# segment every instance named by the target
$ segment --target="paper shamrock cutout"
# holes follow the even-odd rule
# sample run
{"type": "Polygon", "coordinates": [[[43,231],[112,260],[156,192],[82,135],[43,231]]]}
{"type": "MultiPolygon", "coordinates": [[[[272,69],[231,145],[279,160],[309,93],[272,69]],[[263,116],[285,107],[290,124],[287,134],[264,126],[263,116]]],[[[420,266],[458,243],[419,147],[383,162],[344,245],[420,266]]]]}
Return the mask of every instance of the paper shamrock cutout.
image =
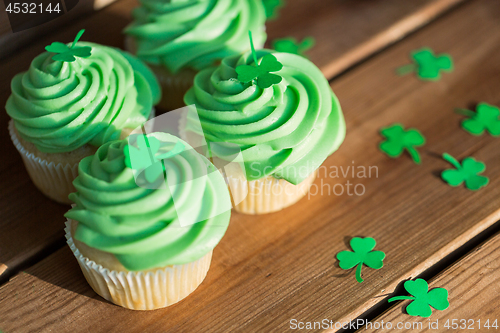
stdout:
{"type": "Polygon", "coordinates": [[[265,9],[266,17],[269,19],[274,19],[278,17],[278,10],[279,8],[284,6],[284,0],[262,0],[265,9]]]}
{"type": "Polygon", "coordinates": [[[337,254],[337,258],[339,261],[339,267],[345,270],[350,269],[357,265],[356,274],[356,278],[357,282],[361,283],[364,281],[361,277],[362,264],[374,269],[379,269],[383,267],[383,260],[385,257],[385,253],[381,251],[372,251],[376,245],[375,239],[368,237],[365,238],[355,237],[350,241],[350,245],[354,252],[348,251],[342,251],[337,254]]]}
{"type": "Polygon", "coordinates": [[[45,47],[45,51],[56,53],[52,58],[52,60],[57,61],[69,62],[73,62],[77,59],[74,57],[86,58],[91,55],[91,46],[75,47],[75,46],[78,41],[84,32],[86,30],[82,29],[78,33],[70,48],[66,44],[59,42],[54,42],[50,45],[45,47]]]}
{"type": "Polygon", "coordinates": [[[470,118],[462,121],[462,128],[466,131],[473,135],[477,136],[482,135],[485,131],[489,132],[493,136],[500,136],[500,108],[490,105],[486,103],[480,103],[477,107],[475,112],[465,109],[456,109],[455,111],[470,118]]]}
{"type": "Polygon", "coordinates": [[[428,48],[425,48],[411,52],[411,57],[414,63],[398,68],[396,72],[400,75],[404,75],[414,71],[420,79],[425,80],[436,81],[441,78],[441,71],[450,72],[453,70],[453,60],[449,54],[440,54],[439,56],[435,56],[432,50],[428,48]]]}
{"type": "Polygon", "coordinates": [[[137,147],[133,146],[129,144],[124,147],[125,163],[127,167],[139,171],[144,170],[144,175],[147,182],[154,183],[159,177],[164,175],[165,168],[163,160],[178,154],[183,151],[184,145],[179,141],[177,141],[173,149],[162,154],[158,154],[161,144],[161,142],[156,138],[152,136],[149,137],[145,135],[137,135],[136,140],[137,147]]]}
{"type": "Polygon", "coordinates": [[[455,158],[445,152],[443,155],[443,159],[447,161],[457,169],[448,169],[442,172],[441,177],[445,181],[451,186],[460,186],[464,181],[467,189],[475,191],[487,185],[489,181],[487,177],[479,175],[481,173],[486,169],[485,164],[470,157],[464,159],[461,165],[455,158]]]}
{"type": "Polygon", "coordinates": [[[250,43],[255,66],[247,65],[241,65],[235,68],[239,81],[245,83],[256,81],[257,86],[263,89],[271,87],[272,85],[280,83],[282,81],[282,77],[276,74],[271,74],[271,72],[275,72],[281,70],[283,66],[272,54],[268,54],[263,57],[260,64],[258,63],[252,39],[251,32],[249,32],[250,43]]]}
{"type": "Polygon", "coordinates": [[[406,308],[407,313],[412,316],[430,317],[432,313],[431,307],[441,311],[446,309],[449,307],[448,292],[445,288],[435,288],[429,291],[428,288],[428,283],[422,279],[417,279],[414,281],[406,281],[404,284],[406,291],[414,296],[398,296],[390,298],[387,302],[391,302],[401,300],[413,300],[406,308]]]}
{"type": "Polygon", "coordinates": [[[411,129],[405,130],[402,124],[394,124],[381,130],[380,132],[387,140],[382,142],[379,147],[381,151],[382,151],[392,158],[398,158],[403,152],[406,149],[415,163],[419,164],[422,162],[419,154],[415,147],[423,146],[425,143],[425,137],[416,129],[411,129]]]}
{"type": "Polygon", "coordinates": [[[295,38],[290,37],[286,38],[273,40],[272,44],[274,49],[279,52],[284,52],[305,56],[303,53],[315,45],[315,41],[313,37],[307,37],[303,39],[299,44],[295,38]]]}

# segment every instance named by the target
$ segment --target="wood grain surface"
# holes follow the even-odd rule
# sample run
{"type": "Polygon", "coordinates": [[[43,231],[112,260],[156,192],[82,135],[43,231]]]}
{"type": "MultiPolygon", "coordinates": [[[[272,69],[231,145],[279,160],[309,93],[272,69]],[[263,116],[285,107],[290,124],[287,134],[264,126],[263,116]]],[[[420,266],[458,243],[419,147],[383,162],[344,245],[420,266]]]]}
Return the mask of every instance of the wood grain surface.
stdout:
{"type": "Polygon", "coordinates": [[[455,107],[471,107],[482,100],[499,106],[500,64],[497,57],[500,52],[500,3],[496,0],[476,0],[468,3],[337,79],[331,84],[342,104],[347,122],[348,134],[342,147],[324,163],[329,175],[321,170],[311,196],[282,212],[255,217],[234,214],[228,232],[214,252],[211,269],[202,285],[188,298],[169,308],[147,312],[134,312],[107,303],[94,294],[86,283],[69,249],[62,249],[0,287],[0,328],[8,332],[89,331],[130,332],[149,331],[176,332],[281,332],[289,330],[291,318],[302,322],[323,320],[344,321],[356,318],[392,291],[401,281],[416,276],[495,222],[500,218],[500,140],[486,135],[474,138],[459,127],[461,116],[452,113],[455,107]],[[426,45],[440,52],[448,52],[454,57],[456,70],[438,82],[421,82],[413,76],[398,77],[393,73],[396,68],[409,62],[408,52],[426,45]],[[376,148],[381,139],[377,130],[395,122],[420,129],[427,139],[427,145],[420,149],[423,159],[422,166],[414,165],[407,155],[395,160],[388,158],[376,148]],[[355,282],[354,271],[341,271],[335,258],[337,252],[348,249],[349,239],[354,236],[373,237],[378,241],[377,249],[388,254],[382,270],[363,269],[364,283],[355,282]],[[486,163],[490,185],[473,193],[463,187],[453,188],[443,183],[438,174],[450,166],[439,157],[445,151],[460,159],[471,156],[486,163]],[[354,166],[377,166],[378,174],[366,179],[350,172],[338,179],[330,173],[336,168],[354,166]],[[353,185],[360,184],[366,189],[363,195],[347,195],[348,181],[353,185]],[[333,189],[340,193],[340,184],[345,192],[341,195],[332,194],[333,189]]]}
{"type": "MultiPolygon", "coordinates": [[[[462,0],[414,0],[410,1],[392,0],[349,1],[295,0],[289,2],[280,12],[280,16],[277,20],[269,22],[268,27],[269,40],[289,36],[301,37],[311,35],[317,39],[317,45],[307,53],[314,62],[331,75],[344,69],[408,33],[462,0]],[[353,56],[345,55],[354,52],[353,56]]],[[[62,216],[67,207],[50,201],[37,191],[29,179],[21,160],[11,142],[7,130],[0,133],[5,156],[0,166],[0,186],[3,190],[0,194],[0,217],[0,284],[3,276],[11,274],[38,255],[42,254],[56,242],[63,240],[62,224],[64,220],[62,216]]],[[[32,59],[42,51],[44,47],[54,41],[70,41],[81,28],[87,29],[82,39],[118,47],[122,46],[123,38],[121,31],[130,21],[130,10],[137,4],[135,0],[121,0],[90,16],[77,20],[53,33],[30,43],[29,47],[2,61],[0,67],[0,105],[4,105],[10,93],[10,81],[14,75],[27,69],[32,59]]],[[[3,111],[0,115],[0,127],[7,128],[8,116],[3,111]]]]}
{"type": "Polygon", "coordinates": [[[491,239],[479,246],[466,256],[441,273],[429,283],[429,289],[438,287],[448,289],[450,307],[443,311],[434,310],[430,318],[411,317],[404,310],[410,301],[399,302],[387,312],[372,321],[371,325],[358,331],[363,332],[379,332],[383,330],[372,328],[375,322],[390,322],[395,328],[390,332],[435,332],[439,331],[454,332],[460,332],[469,330],[479,332],[497,332],[500,328],[500,286],[498,282],[500,278],[500,233],[491,239]],[[497,328],[489,327],[484,325],[494,325],[496,321],[497,328]],[[398,323],[400,323],[401,330],[396,327],[398,323]],[[445,327],[447,324],[450,328],[445,327]]]}
{"type": "Polygon", "coordinates": [[[287,1],[287,5],[281,10],[279,20],[267,22],[270,40],[291,36],[301,40],[305,37],[312,36],[316,39],[316,45],[312,51],[308,53],[312,61],[320,67],[327,78],[331,78],[372,54],[392,43],[402,38],[415,29],[424,25],[442,13],[463,1],[459,0],[413,0],[409,1],[393,0],[358,0],[354,1],[334,0],[326,1],[294,0],[287,1]]]}

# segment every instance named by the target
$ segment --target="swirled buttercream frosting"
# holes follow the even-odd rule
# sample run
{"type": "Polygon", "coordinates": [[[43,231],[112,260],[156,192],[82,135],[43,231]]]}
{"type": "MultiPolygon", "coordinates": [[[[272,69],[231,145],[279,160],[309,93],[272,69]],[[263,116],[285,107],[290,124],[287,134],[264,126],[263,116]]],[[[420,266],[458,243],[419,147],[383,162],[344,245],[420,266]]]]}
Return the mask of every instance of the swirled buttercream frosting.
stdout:
{"type": "Polygon", "coordinates": [[[126,140],[113,141],[105,144],[98,149],[95,155],[84,158],[79,165],[79,176],[73,181],[77,192],[69,195],[76,204],[65,216],[79,222],[74,235],[75,239],[93,248],[113,254],[127,270],[135,271],[193,262],[206,254],[216,246],[223,236],[228,226],[231,206],[227,187],[220,173],[206,158],[199,154],[186,143],[171,135],[163,133],[154,133],[147,136],[150,142],[154,139],[158,144],[154,150],[163,153],[164,176],[170,186],[151,188],[139,186],[140,177],[126,164],[126,149],[131,149],[126,140]],[[181,215],[184,221],[180,221],[181,215]]]}
{"type": "Polygon", "coordinates": [[[240,53],[248,49],[247,35],[249,30],[254,34],[254,42],[257,47],[262,47],[266,39],[265,26],[266,15],[262,0],[140,0],[141,6],[133,11],[134,22],[125,29],[125,33],[134,39],[137,56],[149,63],[165,66],[170,72],[175,73],[184,68],[200,70],[227,56],[240,53]]]}
{"type": "MultiPolygon", "coordinates": [[[[339,102],[322,73],[312,62],[298,55],[274,52],[273,54],[283,66],[282,70],[272,73],[282,76],[281,82],[264,89],[252,82],[243,83],[238,80],[236,68],[241,65],[250,65],[254,63],[251,52],[240,56],[232,56],[225,58],[219,66],[206,69],[196,75],[193,86],[186,94],[184,98],[186,105],[195,104],[203,133],[207,142],[228,143],[238,146],[241,151],[247,179],[251,181],[271,175],[277,178],[282,178],[293,184],[299,184],[320,166],[328,156],[338,149],[345,136],[345,123],[339,102]]],[[[234,155],[234,149],[219,149],[215,154],[224,159],[234,155]]],[[[195,131],[200,126],[193,126],[194,118],[188,116],[186,131],[195,131]]],[[[257,53],[258,64],[266,54],[273,51],[260,49],[257,53]]]]}
{"type": "Polygon", "coordinates": [[[92,43],[78,42],[77,47],[91,47],[91,56],[84,58],[77,57],[75,61],[71,62],[53,60],[54,53],[45,52],[34,58],[28,70],[15,76],[11,83],[11,94],[6,103],[6,111],[14,121],[16,129],[22,138],[34,144],[38,150],[48,153],[60,153],[72,151],[86,144],[99,146],[106,142],[118,139],[122,128],[135,128],[147,120],[154,104],[158,102],[161,96],[160,88],[152,72],[139,60],[133,56],[117,49],[92,43]]]}

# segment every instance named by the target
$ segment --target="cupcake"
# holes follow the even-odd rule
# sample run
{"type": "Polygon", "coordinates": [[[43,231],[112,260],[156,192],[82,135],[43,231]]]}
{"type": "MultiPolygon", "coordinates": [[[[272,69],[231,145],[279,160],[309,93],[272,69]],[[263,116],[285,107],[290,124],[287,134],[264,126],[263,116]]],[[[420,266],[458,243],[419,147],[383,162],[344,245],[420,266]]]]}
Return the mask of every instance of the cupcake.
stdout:
{"type": "Polygon", "coordinates": [[[133,11],[134,22],[124,30],[126,35],[125,48],[147,62],[158,77],[164,95],[159,106],[166,111],[183,107],[183,95],[192,85],[193,78],[198,71],[219,62],[223,57],[240,53],[249,49],[246,36],[249,30],[254,32],[255,45],[259,48],[263,46],[266,39],[265,26],[266,15],[262,0],[204,0],[182,1],[140,0],[141,6],[133,11]]]}
{"type": "Polygon", "coordinates": [[[194,291],[203,281],[209,269],[213,250],[223,236],[229,224],[231,207],[229,194],[223,178],[216,168],[206,159],[177,137],[162,132],[146,135],[132,135],[127,139],[110,142],[100,146],[95,155],[84,158],[79,165],[79,174],[73,183],[78,191],[69,196],[76,204],[67,212],[66,235],[68,244],[76,257],[86,279],[97,294],[118,305],[134,310],[151,310],[168,306],[180,301],[194,291]],[[156,162],[146,165],[139,155],[145,152],[146,141],[156,162]],[[160,172],[155,173],[155,163],[161,164],[160,172]]]}
{"type": "Polygon", "coordinates": [[[277,211],[293,204],[306,195],[316,176],[316,171],[328,156],[338,149],[345,136],[345,123],[339,103],[322,73],[313,63],[301,56],[267,50],[262,50],[224,58],[219,66],[203,70],[196,75],[193,86],[184,97],[185,105],[195,104],[197,112],[191,111],[181,125],[181,136],[198,148],[206,140],[212,158],[216,157],[224,162],[233,161],[238,157],[241,163],[232,163],[232,168],[222,168],[231,193],[234,207],[237,211],[248,214],[261,214],[277,211]],[[201,134],[196,128],[203,128],[201,134]],[[242,166],[234,169],[235,164],[242,166]]]}
{"type": "Polygon", "coordinates": [[[72,182],[77,175],[78,164],[82,158],[94,154],[97,148],[104,143],[118,139],[129,131],[145,122],[152,114],[152,107],[161,99],[161,92],[154,75],[142,62],[133,56],[117,49],[92,43],[77,42],[84,30],[81,30],[72,44],[53,43],[45,49],[51,52],[45,52],[34,58],[28,70],[15,76],[11,83],[11,94],[6,103],[6,111],[12,119],[9,124],[9,132],[15,146],[21,155],[26,168],[34,184],[49,198],[62,203],[69,203],[68,194],[75,191],[72,182]]]}

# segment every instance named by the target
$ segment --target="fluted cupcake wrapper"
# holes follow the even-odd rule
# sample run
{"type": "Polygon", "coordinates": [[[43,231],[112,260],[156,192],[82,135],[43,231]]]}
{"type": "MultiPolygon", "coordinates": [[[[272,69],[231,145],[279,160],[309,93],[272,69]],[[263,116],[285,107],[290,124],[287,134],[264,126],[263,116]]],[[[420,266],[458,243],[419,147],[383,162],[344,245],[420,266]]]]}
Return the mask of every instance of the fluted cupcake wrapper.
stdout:
{"type": "MultiPolygon", "coordinates": [[[[195,70],[187,69],[182,70],[178,73],[174,74],[169,72],[165,67],[149,64],[148,64],[158,80],[162,90],[162,98],[158,105],[158,107],[164,111],[171,111],[185,106],[183,98],[186,93],[193,84],[194,78],[197,72],[195,70]]],[[[134,38],[128,35],[125,39],[125,49],[132,54],[136,54],[136,48],[134,38]]]]}
{"type": "Polygon", "coordinates": [[[316,177],[316,170],[310,176],[296,186],[283,179],[277,179],[271,176],[266,177],[258,180],[249,181],[242,177],[236,177],[226,176],[224,177],[228,186],[231,196],[233,207],[237,212],[248,214],[264,214],[279,211],[294,204],[307,194],[316,177]]]}
{"type": "Polygon", "coordinates": [[[173,265],[147,272],[137,271],[121,272],[110,270],[83,256],[74,243],[71,234],[71,220],[67,220],[65,228],[67,243],[72,251],[87,281],[94,291],[102,297],[115,304],[132,310],[152,310],[166,307],[176,303],[191,294],[203,281],[210,267],[212,251],[196,261],[181,265],[173,265]]]}
{"type": "Polygon", "coordinates": [[[10,136],[14,145],[20,154],[24,163],[26,169],[32,181],[39,190],[48,197],[60,203],[72,203],[68,198],[69,193],[76,191],[72,183],[78,174],[78,163],[70,164],[55,163],[36,157],[34,153],[27,150],[21,143],[18,138],[14,128],[14,122],[10,119],[8,128],[10,136]]]}
{"type": "MultiPolygon", "coordinates": [[[[51,199],[60,203],[69,204],[71,203],[68,197],[69,194],[76,191],[73,185],[73,181],[78,175],[78,166],[79,162],[75,163],[64,163],[51,161],[48,159],[43,159],[35,155],[35,152],[29,150],[23,146],[16,133],[14,126],[14,121],[10,120],[8,126],[10,136],[13,143],[20,154],[26,169],[31,179],[37,188],[45,195],[51,199]]],[[[155,109],[153,108],[150,115],[150,119],[155,118],[155,109]]],[[[83,159],[87,155],[82,155],[83,159]]],[[[147,125],[152,127],[152,124],[147,125]]]]}
{"type": "MultiPolygon", "coordinates": [[[[233,209],[240,213],[249,214],[264,214],[279,211],[294,204],[306,195],[315,179],[317,174],[316,170],[308,177],[299,184],[294,185],[283,179],[278,179],[272,176],[268,176],[258,180],[248,181],[243,175],[237,176],[227,175],[224,171],[220,170],[225,180],[229,190],[233,209]]],[[[179,131],[181,139],[189,143],[191,140],[198,141],[196,135],[189,139],[186,130],[187,122],[186,113],[182,113],[179,122],[179,131]]]]}

